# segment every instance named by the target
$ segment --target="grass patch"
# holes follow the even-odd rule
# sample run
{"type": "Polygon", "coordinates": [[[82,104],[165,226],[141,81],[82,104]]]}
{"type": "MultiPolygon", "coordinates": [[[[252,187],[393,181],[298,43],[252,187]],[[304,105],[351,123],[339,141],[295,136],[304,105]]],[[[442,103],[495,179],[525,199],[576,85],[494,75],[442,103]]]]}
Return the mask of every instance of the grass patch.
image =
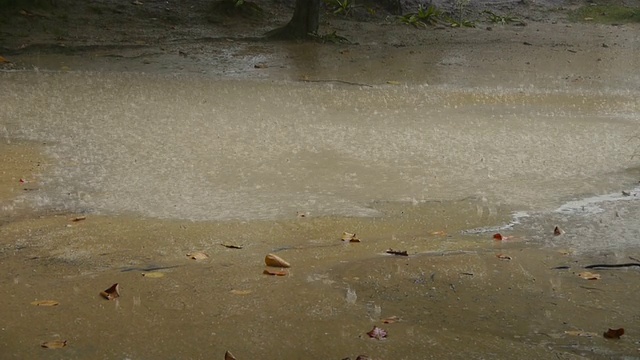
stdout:
{"type": "Polygon", "coordinates": [[[608,24],[614,24],[640,22],[640,8],[633,8],[617,5],[594,5],[592,6],[583,6],[574,11],[570,15],[570,20],[578,22],[587,21],[608,24]]]}

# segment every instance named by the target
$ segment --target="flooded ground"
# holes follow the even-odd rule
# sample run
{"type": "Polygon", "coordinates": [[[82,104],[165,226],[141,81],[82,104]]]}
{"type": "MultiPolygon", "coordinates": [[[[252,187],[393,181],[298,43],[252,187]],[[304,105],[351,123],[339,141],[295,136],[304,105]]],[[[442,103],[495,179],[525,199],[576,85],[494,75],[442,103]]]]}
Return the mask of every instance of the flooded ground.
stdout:
{"type": "Polygon", "coordinates": [[[0,347],[3,358],[222,359],[228,350],[239,359],[352,359],[365,354],[372,359],[640,359],[639,272],[640,256],[639,79],[637,73],[640,44],[637,27],[534,22],[525,28],[412,31],[388,24],[377,38],[373,32],[380,24],[337,21],[334,25],[358,38],[360,45],[272,44],[239,41],[145,44],[143,49],[101,47],[67,53],[26,50],[11,57],[22,69],[0,72],[0,294],[5,299],[0,318],[0,347]],[[285,276],[265,276],[264,256],[272,252],[293,264],[285,276]],[[119,282],[120,298],[108,301],[99,292],[119,282]],[[372,339],[366,334],[376,325],[388,333],[384,340],[372,339]],[[603,337],[608,328],[626,330],[620,340],[603,337]],[[42,342],[66,340],[64,349],[44,349],[42,342]],[[344,231],[356,233],[362,242],[340,241],[344,231]],[[52,307],[31,305],[40,299],[60,302],[52,307]],[[192,260],[186,254],[207,253],[206,259],[192,260]],[[583,280],[585,270],[596,274],[599,280],[583,280]],[[406,251],[408,256],[389,255],[388,250],[406,251]],[[556,225],[565,233],[553,235],[556,225]]]}

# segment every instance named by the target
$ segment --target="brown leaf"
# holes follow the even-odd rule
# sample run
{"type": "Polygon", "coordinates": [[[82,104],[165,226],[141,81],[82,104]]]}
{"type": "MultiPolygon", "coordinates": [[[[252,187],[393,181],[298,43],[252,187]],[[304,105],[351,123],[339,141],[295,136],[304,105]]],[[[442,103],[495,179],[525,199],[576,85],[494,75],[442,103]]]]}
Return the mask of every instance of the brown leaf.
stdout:
{"type": "Polygon", "coordinates": [[[512,260],[512,257],[504,254],[498,254],[495,256],[501,260],[512,260]]]}
{"type": "Polygon", "coordinates": [[[243,249],[243,246],[239,245],[227,244],[222,243],[221,245],[227,248],[234,249],[243,249]]]}
{"type": "Polygon", "coordinates": [[[37,306],[50,307],[59,305],[59,302],[54,300],[41,300],[39,301],[35,301],[31,302],[31,305],[37,306]]]}
{"type": "Polygon", "coordinates": [[[80,217],[75,217],[71,219],[69,219],[73,222],[78,222],[84,220],[86,220],[86,216],[78,216],[80,217]]]}
{"type": "MultiPolygon", "coordinates": [[[[1,56],[0,57],[0,64],[8,63],[12,63],[10,61],[5,58],[1,56]]],[[[24,179],[19,179],[22,180],[24,179]]]]}
{"type": "Polygon", "coordinates": [[[228,351],[226,351],[225,354],[224,360],[236,360],[235,356],[233,355],[228,351]]]}
{"type": "Polygon", "coordinates": [[[603,335],[605,338],[612,339],[620,339],[621,336],[625,333],[623,328],[615,329],[610,329],[609,327],[608,331],[603,333],[603,335]]]}
{"type": "Polygon", "coordinates": [[[400,251],[394,250],[390,248],[386,250],[386,253],[394,255],[403,256],[408,256],[408,255],[407,251],[400,251]]]}
{"type": "Polygon", "coordinates": [[[493,235],[493,239],[497,241],[501,241],[506,239],[506,237],[505,237],[499,233],[497,233],[493,235]]]}
{"type": "Polygon", "coordinates": [[[578,274],[578,276],[586,280],[598,280],[601,278],[600,274],[592,273],[588,271],[586,271],[578,274]]]}
{"type": "Polygon", "coordinates": [[[206,253],[200,252],[193,252],[195,253],[190,253],[185,256],[187,256],[191,259],[196,260],[201,260],[206,259],[209,257],[206,253]]]}
{"type": "Polygon", "coordinates": [[[557,226],[555,226],[554,231],[554,236],[559,236],[564,234],[565,232],[564,230],[557,226]]]}
{"type": "Polygon", "coordinates": [[[391,316],[382,320],[383,323],[388,324],[394,323],[400,320],[401,319],[397,316],[391,316]]]}
{"type": "Polygon", "coordinates": [[[431,233],[431,235],[440,236],[445,236],[448,234],[444,231],[435,231],[431,233]]]}
{"type": "Polygon", "coordinates": [[[119,289],[119,285],[120,284],[116,283],[111,286],[111,287],[100,293],[101,296],[108,300],[112,300],[117,298],[120,296],[119,289]]]}
{"type": "Polygon", "coordinates": [[[284,276],[288,275],[288,272],[285,270],[276,271],[265,269],[263,272],[263,274],[269,275],[280,276],[284,276]]]}
{"type": "Polygon", "coordinates": [[[51,340],[53,341],[49,341],[41,343],[41,347],[45,348],[54,349],[59,349],[67,346],[67,340],[51,340]]]}
{"type": "Polygon", "coordinates": [[[341,240],[343,241],[356,242],[360,242],[360,240],[355,233],[343,232],[341,240]]]}
{"type": "Polygon", "coordinates": [[[283,259],[276,255],[272,254],[268,254],[265,258],[265,263],[267,266],[274,267],[287,268],[291,267],[290,263],[289,263],[283,259]]]}

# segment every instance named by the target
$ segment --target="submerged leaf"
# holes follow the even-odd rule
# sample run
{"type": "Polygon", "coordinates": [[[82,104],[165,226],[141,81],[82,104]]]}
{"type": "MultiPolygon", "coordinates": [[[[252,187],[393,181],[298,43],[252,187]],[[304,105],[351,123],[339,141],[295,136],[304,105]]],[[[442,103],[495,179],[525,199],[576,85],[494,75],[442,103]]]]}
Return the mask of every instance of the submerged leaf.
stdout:
{"type": "Polygon", "coordinates": [[[372,330],[366,333],[371,338],[373,338],[379,340],[385,339],[387,336],[387,332],[383,329],[376,326],[374,326],[372,330]]]}
{"type": "Polygon", "coordinates": [[[276,271],[265,269],[263,272],[263,274],[277,276],[284,276],[288,275],[288,272],[285,270],[276,271]]]}
{"type": "Polygon", "coordinates": [[[191,259],[196,260],[201,260],[206,259],[210,256],[205,253],[201,252],[193,252],[195,253],[190,253],[185,256],[187,256],[191,259]]]}
{"type": "Polygon", "coordinates": [[[41,300],[39,301],[35,301],[31,302],[31,305],[47,307],[50,307],[59,305],[59,302],[54,300],[41,300]]]}
{"type": "Polygon", "coordinates": [[[165,276],[165,274],[161,272],[149,272],[147,273],[143,273],[142,275],[143,277],[152,278],[160,278],[165,276]]]}
{"type": "Polygon", "coordinates": [[[610,329],[609,327],[608,331],[603,333],[603,335],[605,338],[612,339],[620,339],[621,336],[624,335],[624,330],[623,328],[615,329],[610,329]]]}
{"type": "Polygon", "coordinates": [[[343,241],[354,242],[360,242],[360,240],[355,233],[343,232],[341,240],[343,241]]]}
{"type": "Polygon", "coordinates": [[[601,278],[600,274],[592,273],[588,271],[586,271],[578,274],[578,276],[586,280],[598,280],[601,278]]]}
{"type": "Polygon", "coordinates": [[[265,263],[267,266],[274,267],[287,268],[291,267],[290,263],[289,263],[283,259],[276,255],[272,254],[268,254],[265,258],[265,263]]]}
{"type": "Polygon", "coordinates": [[[45,348],[54,349],[59,349],[67,346],[67,340],[51,340],[53,341],[49,341],[41,343],[41,347],[45,348]]]}
{"type": "Polygon", "coordinates": [[[119,289],[119,285],[120,284],[116,283],[104,291],[103,290],[100,294],[101,296],[108,300],[112,300],[117,298],[120,296],[119,289]]]}

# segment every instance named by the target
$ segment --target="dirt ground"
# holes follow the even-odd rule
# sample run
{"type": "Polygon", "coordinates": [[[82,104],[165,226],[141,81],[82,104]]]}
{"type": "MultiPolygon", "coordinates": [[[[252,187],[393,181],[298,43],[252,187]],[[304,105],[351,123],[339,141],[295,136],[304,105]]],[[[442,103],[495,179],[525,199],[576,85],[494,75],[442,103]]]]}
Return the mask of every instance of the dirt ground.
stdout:
{"type": "MultiPolygon", "coordinates": [[[[344,359],[366,354],[372,359],[640,359],[640,331],[638,267],[589,270],[600,275],[599,281],[580,278],[585,265],[603,263],[638,263],[638,248],[588,253],[553,246],[555,218],[541,219],[541,229],[515,229],[511,241],[494,241],[489,233],[470,233],[463,230],[509,223],[513,209],[499,206],[488,212],[477,211],[485,206],[479,199],[413,204],[379,202],[373,205],[383,216],[371,218],[294,216],[272,221],[209,221],[159,220],[134,214],[98,215],[38,207],[20,195],[39,191],[57,160],[46,156],[45,145],[11,137],[0,118],[0,295],[5,299],[0,318],[0,348],[5,359],[86,359],[187,359],[222,358],[229,350],[239,359],[344,359]],[[287,276],[266,276],[263,260],[266,253],[276,253],[292,263],[287,276]],[[122,296],[110,301],[101,298],[99,292],[119,282],[122,296]],[[385,340],[370,339],[366,333],[376,325],[389,332],[385,340]],[[356,232],[362,243],[341,242],[342,231],[356,232]],[[604,338],[607,329],[625,328],[622,339],[604,338]],[[40,345],[51,340],[67,341],[62,349],[47,349],[40,345]],[[60,304],[52,307],[31,305],[39,300],[56,300],[60,304]],[[408,257],[385,254],[388,248],[408,251],[408,257]],[[201,251],[207,253],[207,259],[193,260],[186,255],[201,251]]],[[[351,17],[322,14],[320,33],[344,36],[350,43],[299,43],[267,42],[257,38],[266,31],[287,22],[293,10],[288,2],[258,1],[267,15],[257,19],[228,18],[211,15],[207,1],[191,1],[187,5],[164,1],[103,1],[77,2],[58,0],[55,4],[3,9],[0,18],[0,54],[5,72],[101,72],[199,75],[213,79],[287,81],[354,86],[400,86],[407,84],[590,91],[608,89],[628,97],[640,84],[640,24],[569,22],[570,11],[582,2],[521,2],[471,3],[464,14],[476,22],[476,28],[453,28],[443,23],[421,29],[399,23],[389,12],[373,5],[356,9],[351,17]],[[491,23],[480,11],[487,9],[521,19],[527,25],[491,23]]],[[[620,221],[634,222],[635,210],[610,208],[597,220],[604,231],[621,227],[620,221]]],[[[579,236],[599,236],[599,230],[590,228],[579,236]]],[[[568,227],[585,225],[574,221],[568,227]]]]}

